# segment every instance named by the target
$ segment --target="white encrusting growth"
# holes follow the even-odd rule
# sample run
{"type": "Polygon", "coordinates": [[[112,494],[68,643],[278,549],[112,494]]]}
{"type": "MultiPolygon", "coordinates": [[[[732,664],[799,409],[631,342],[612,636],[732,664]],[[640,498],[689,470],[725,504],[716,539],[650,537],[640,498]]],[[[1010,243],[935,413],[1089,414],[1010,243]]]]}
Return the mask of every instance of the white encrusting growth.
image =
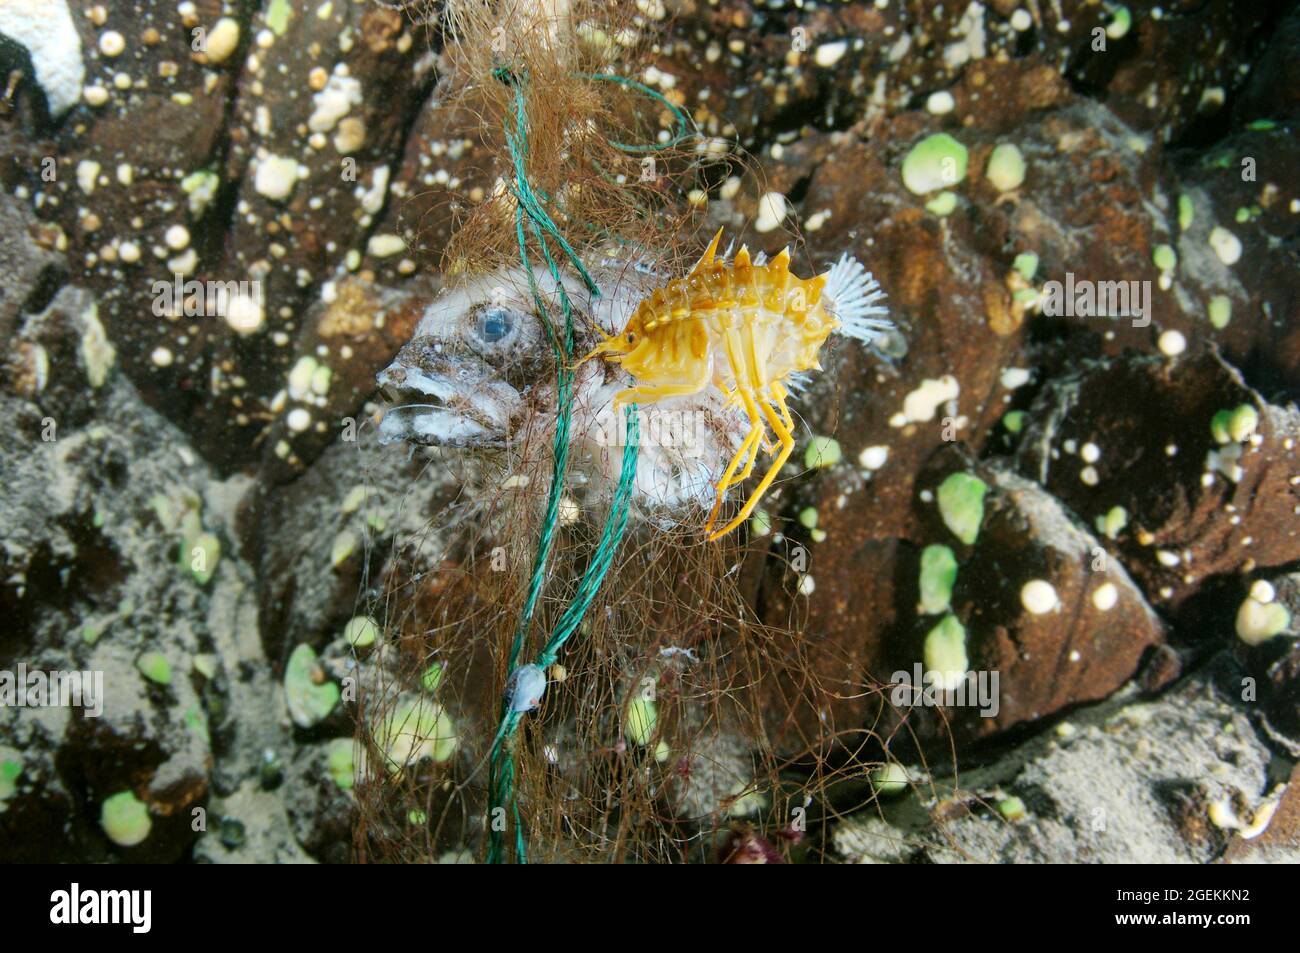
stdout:
{"type": "Polygon", "coordinates": [[[949,401],[954,401],[960,396],[960,385],[953,375],[946,375],[937,379],[924,379],[918,387],[904,397],[903,411],[892,416],[889,421],[891,427],[902,428],[911,423],[930,421],[934,418],[939,407],[949,401]]]}
{"type": "Polygon", "coordinates": [[[864,449],[859,456],[859,461],[862,467],[869,470],[877,470],[884,466],[888,458],[888,447],[883,445],[874,445],[864,449]]]}
{"type": "Polygon", "coordinates": [[[82,56],[82,45],[66,0],[0,0],[0,32],[26,48],[31,58],[37,81],[44,90],[51,114],[58,118],[80,99],[85,72],[82,56]]]}

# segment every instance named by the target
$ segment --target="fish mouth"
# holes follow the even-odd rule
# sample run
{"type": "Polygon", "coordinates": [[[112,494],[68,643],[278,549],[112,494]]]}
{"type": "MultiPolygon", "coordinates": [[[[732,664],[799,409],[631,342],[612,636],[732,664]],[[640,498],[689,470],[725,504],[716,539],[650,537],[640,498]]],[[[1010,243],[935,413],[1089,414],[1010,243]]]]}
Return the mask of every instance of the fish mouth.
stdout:
{"type": "Polygon", "coordinates": [[[518,391],[500,378],[492,367],[466,354],[455,360],[441,356],[436,347],[417,340],[402,350],[391,364],[377,375],[377,383],[389,404],[379,425],[378,438],[381,444],[404,442],[417,445],[472,449],[499,449],[508,445],[512,419],[523,402],[518,391]]]}

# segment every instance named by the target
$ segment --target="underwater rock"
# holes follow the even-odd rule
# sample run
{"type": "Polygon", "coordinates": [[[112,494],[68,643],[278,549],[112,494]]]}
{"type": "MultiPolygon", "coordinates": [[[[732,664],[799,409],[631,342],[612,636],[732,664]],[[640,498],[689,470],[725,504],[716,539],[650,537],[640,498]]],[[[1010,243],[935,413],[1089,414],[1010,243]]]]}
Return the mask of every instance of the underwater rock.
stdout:
{"type": "MultiPolygon", "coordinates": [[[[296,750],[287,775],[285,804],[292,830],[303,850],[323,863],[346,863],[351,859],[352,825],[355,818],[355,805],[350,788],[338,783],[347,775],[338,773],[343,766],[331,760],[331,754],[336,748],[334,741],[301,747],[296,750]]],[[[348,738],[337,740],[351,748],[352,740],[348,738]]],[[[352,769],[351,758],[345,767],[352,769]]]]}
{"type": "Polygon", "coordinates": [[[347,276],[328,284],[328,300],[316,300],[305,307],[303,329],[295,346],[296,358],[271,404],[276,414],[265,430],[261,465],[263,477],[269,483],[283,483],[298,477],[331,443],[354,447],[358,432],[369,426],[376,372],[388,362],[397,348],[408,339],[425,305],[433,295],[432,282],[421,278],[399,288],[385,287],[360,276],[347,276]]]}
{"type": "MultiPolygon", "coordinates": [[[[136,666],[144,651],[154,651],[176,668],[213,643],[209,620],[214,606],[234,599],[240,585],[233,567],[224,564],[208,593],[176,565],[177,540],[157,522],[150,498],[174,495],[181,486],[202,486],[208,475],[170,426],[142,405],[126,380],[111,375],[89,403],[96,417],[79,425],[57,418],[43,441],[39,417],[0,453],[0,470],[6,482],[0,602],[10,623],[0,644],[0,668],[12,672],[20,662],[30,671],[101,673],[96,703],[83,696],[82,707],[0,708],[0,738],[21,753],[23,769],[17,793],[0,817],[0,852],[15,858],[109,859],[114,854],[98,825],[99,802],[127,790],[145,804],[151,822],[146,838],[121,849],[134,860],[176,860],[194,838],[191,811],[202,808],[208,795],[211,753],[206,706],[192,680],[173,676],[165,685],[147,679],[136,666]],[[70,808],[85,801],[85,815],[70,808]]],[[[92,389],[75,360],[53,366],[51,392],[68,394],[92,389]]],[[[0,398],[9,419],[23,421],[41,413],[23,400],[0,398]]]]}
{"type": "Polygon", "coordinates": [[[1269,797],[1250,814],[1245,832],[1254,836],[1237,836],[1232,839],[1222,858],[1225,863],[1295,863],[1300,853],[1300,767],[1293,769],[1283,789],[1272,792],[1269,797]],[[1256,830],[1264,821],[1268,825],[1261,830],[1256,830]]]}
{"type": "Polygon", "coordinates": [[[1296,521],[1293,479],[1300,471],[1300,420],[1294,410],[1271,406],[1244,384],[1238,372],[1213,355],[1181,360],[1134,358],[1085,363],[1074,373],[1052,381],[1030,410],[1030,422],[1021,437],[1018,471],[1039,481],[1083,520],[1097,520],[1122,510],[1123,524],[1102,535],[1107,550],[1124,562],[1153,605],[1177,613],[1208,579],[1249,569],[1283,566],[1300,558],[1300,522],[1296,521]],[[1256,424],[1232,434],[1212,427],[1217,414],[1241,408],[1255,409],[1256,424]]]}
{"type": "Polygon", "coordinates": [[[310,863],[314,859],[301,848],[292,832],[283,797],[279,794],[261,790],[251,781],[224,797],[214,797],[210,804],[211,815],[216,820],[194,846],[192,856],[195,863],[268,863],[285,864],[310,863]],[[220,820],[236,820],[242,828],[242,843],[235,844],[222,838],[220,820]]]}
{"type": "MultiPolygon", "coordinates": [[[[1300,573],[1277,573],[1259,572],[1253,581],[1237,587],[1236,598],[1239,602],[1235,621],[1237,656],[1244,670],[1239,689],[1260,704],[1267,733],[1274,742],[1294,755],[1300,754],[1300,573]]],[[[1227,587],[1219,597],[1226,602],[1232,599],[1227,587]]]]}
{"type": "MultiPolygon", "coordinates": [[[[423,43],[400,13],[378,5],[336,4],[308,14],[290,4],[287,16],[268,26],[264,13],[254,14],[240,32],[248,55],[210,56],[190,48],[198,29],[216,44],[223,42],[216,16],[147,0],[111,14],[108,27],[127,40],[119,56],[87,56],[86,94],[57,127],[34,130],[40,143],[5,175],[28,194],[43,194],[38,214],[66,236],[68,258],[78,263],[125,370],[148,402],[186,430],[204,456],[223,468],[248,462],[260,440],[265,411],[282,387],[296,355],[288,345],[304,326],[300,312],[326,294],[327,283],[357,268],[376,217],[398,185],[390,180],[390,162],[425,84],[407,81],[423,43]],[[277,154],[289,156],[295,186],[280,203],[260,194],[258,170],[277,154]],[[175,276],[205,284],[199,306],[167,307],[175,276]],[[237,301],[217,305],[217,285],[237,301]],[[51,179],[41,157],[56,160],[51,179]]],[[[72,18],[86,49],[98,50],[99,31],[86,16],[72,18]]],[[[395,256],[383,271],[394,278],[415,272],[395,256]]]]}
{"type": "MultiPolygon", "coordinates": [[[[1158,701],[1138,702],[1132,689],[1101,705],[1077,711],[1053,731],[1022,744],[985,766],[964,768],[959,785],[947,774],[937,773],[922,787],[922,804],[929,816],[917,816],[915,794],[886,809],[883,824],[873,809],[851,819],[833,841],[850,862],[905,860],[926,863],[1110,863],[1137,862],[1200,863],[1239,856],[1241,833],[1227,824],[1230,818],[1259,818],[1276,792],[1268,773],[1269,751],[1255,736],[1244,708],[1217,695],[1207,679],[1198,676],[1158,701]],[[1014,796],[1024,804],[1024,817],[1009,819],[995,806],[1014,796]]],[[[1276,858],[1300,856],[1300,843],[1279,828],[1276,858]]]]}
{"type": "Polygon", "coordinates": [[[4,546],[0,553],[0,604],[10,622],[0,640],[0,670],[12,672],[20,662],[33,672],[102,672],[102,715],[86,718],[76,707],[0,708],[0,745],[19,754],[21,768],[0,818],[0,855],[8,859],[173,861],[185,856],[204,825],[217,826],[211,799],[256,770],[259,752],[279,743],[278,718],[252,611],[251,578],[238,547],[229,546],[205,586],[196,576],[186,539],[199,530],[231,540],[229,501],[241,493],[241,483],[219,484],[178,430],[146,406],[123,375],[108,368],[97,386],[90,379],[82,350],[89,297],[70,286],[61,291],[45,314],[29,318],[20,334],[47,345],[52,356],[46,388],[29,398],[0,396],[5,414],[19,426],[0,454],[0,473],[6,482],[4,546]],[[145,805],[148,833],[131,846],[112,846],[99,823],[101,802],[126,791],[145,805]]]}
{"type": "Polygon", "coordinates": [[[455,472],[400,451],[392,453],[376,444],[374,429],[360,429],[357,442],[334,442],[294,481],[265,487],[245,500],[239,517],[240,532],[258,570],[260,629],[267,639],[267,657],[287,660],[291,646],[302,643],[321,650],[356,613],[358,595],[368,574],[382,570],[393,540],[415,541],[408,555],[416,557],[412,572],[424,572],[436,561],[441,535],[430,526],[433,517],[455,498],[458,489],[455,472]],[[337,540],[344,534],[354,542],[345,557],[335,562],[337,540]]]}
{"type": "Polygon", "coordinates": [[[56,281],[64,263],[63,257],[57,250],[58,235],[56,230],[40,222],[24,204],[5,192],[0,192],[0,221],[5,225],[0,231],[0,272],[7,276],[0,288],[0,341],[8,340],[18,323],[21,312],[36,310],[42,290],[56,281]]]}
{"type": "MultiPolygon", "coordinates": [[[[945,711],[957,740],[988,737],[1022,723],[1035,721],[1077,704],[1104,698],[1132,677],[1146,651],[1164,640],[1164,627],[1118,560],[1108,558],[1095,537],[1086,530],[1043,488],[1002,469],[979,470],[989,484],[985,518],[975,544],[958,550],[958,570],[951,611],[965,624],[970,671],[998,674],[996,711],[984,710],[968,700],[964,707],[945,711]]],[[[902,670],[921,657],[915,649],[910,657],[900,651],[894,656],[902,670]]],[[[941,465],[934,470],[935,480],[948,469],[941,465]]],[[[948,542],[941,527],[935,526],[935,535],[948,542]]]]}
{"type": "MultiPolygon", "coordinates": [[[[1181,693],[1187,642],[1226,644],[1259,691],[1258,727],[1283,748],[1299,743],[1295,618],[1297,414],[1282,405],[1300,371],[1295,254],[1295,13],[1282,4],[990,3],[800,5],[726,1],[640,6],[632,42],[665,20],[640,79],[697,120],[715,163],[699,175],[698,217],[772,253],[797,233],[796,263],[823,266],[849,250],[875,270],[902,330],[885,360],[828,347],[826,370],[797,401],[799,451],[767,498],[737,577],[748,603],[717,597],[715,616],[617,619],[615,649],[628,632],[699,648],[738,617],[774,627],[762,705],[776,747],[806,754],[834,741],[861,759],[891,672],[930,658],[1000,672],[999,716],[954,720],[962,750],[1109,693],[1138,669],[1144,690],[1181,693]],[[1150,321],[1043,313],[1044,285],[1071,275],[1083,280],[1151,282],[1150,321]],[[1176,650],[1146,603],[1169,613],[1176,650]]],[[[498,202],[506,224],[490,254],[511,252],[513,206],[499,152],[478,141],[477,104],[446,98],[443,36],[420,14],[379,3],[198,5],[141,1],[109,10],[75,10],[49,39],[59,70],[26,30],[0,109],[0,330],[3,398],[17,438],[0,452],[5,533],[0,548],[0,666],[102,667],[115,703],[98,723],[51,710],[0,713],[0,853],[27,859],[345,860],[353,805],[340,759],[356,706],[346,701],[310,731],[295,731],[280,683],[293,646],[311,646],[331,680],[354,674],[367,688],[435,669],[427,693],[460,694],[454,716],[470,750],[492,732],[500,664],[490,647],[511,634],[539,519],[532,510],[510,522],[470,492],[483,464],[441,449],[377,448],[373,379],[406,343],[431,297],[481,261],[435,261],[468,211],[498,202]],[[222,310],[163,301],[176,277],[232,289],[222,310]],[[476,627],[461,657],[429,659],[429,634],[469,616],[476,627]],[[126,793],[129,823],[113,845],[99,824],[103,802],[126,793]],[[374,647],[339,639],[361,604],[377,618],[374,647]],[[205,806],[207,832],[192,831],[193,810],[205,806]]],[[[661,787],[688,818],[716,814],[745,774],[745,741],[729,732],[659,762],[653,735],[679,716],[665,699],[655,715],[573,732],[611,764],[638,756],[686,775],[661,787]]],[[[1082,780],[1070,774],[1054,807],[1035,789],[984,792],[995,805],[1020,801],[962,844],[1017,856],[1134,858],[1142,847],[1090,842],[1082,780]]],[[[1151,844],[1151,858],[1209,858],[1224,836],[1205,827],[1205,791],[1161,761],[1178,792],[1164,807],[1191,847],[1151,844]]],[[[1114,730],[1137,753],[1148,742],[1212,771],[1204,750],[1229,714],[1208,702],[1177,723],[1193,737],[1169,740],[1158,723],[1114,730]]],[[[593,509],[569,498],[555,578],[580,570],[593,509]]],[[[607,583],[604,610],[643,606],[644,577],[632,563],[607,583]]],[[[1087,745],[1112,785],[1148,783],[1090,731],[1087,745]]],[[[1254,746],[1242,740],[1246,777],[1231,815],[1249,823],[1258,809],[1254,746]]],[[[1103,807],[1149,820],[1152,800],[1107,790],[1103,807]]],[[[727,834],[738,855],[767,856],[770,841],[741,825],[727,834]]],[[[680,258],[697,240],[665,228],[661,245],[680,258]]],[[[635,524],[626,551],[671,534],[635,524]]],[[[731,579],[732,553],[719,550],[706,571],[731,579]]]]}

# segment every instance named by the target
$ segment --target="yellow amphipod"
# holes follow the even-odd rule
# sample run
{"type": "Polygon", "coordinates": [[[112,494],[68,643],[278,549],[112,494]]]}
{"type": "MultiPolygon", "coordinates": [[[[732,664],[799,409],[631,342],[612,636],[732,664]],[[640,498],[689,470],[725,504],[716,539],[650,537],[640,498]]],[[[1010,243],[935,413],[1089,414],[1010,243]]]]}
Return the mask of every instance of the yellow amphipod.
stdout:
{"type": "Polygon", "coordinates": [[[731,532],[749,516],[791,454],[794,446],[794,424],[786,404],[792,374],[821,369],[817,353],[833,330],[868,342],[890,324],[882,318],[886,310],[874,304],[884,295],[862,265],[845,255],[829,272],[804,280],[790,273],[788,247],[769,262],[754,262],[743,246],[730,263],[715,258],[722,232],[721,228],[688,276],[670,282],[639,303],[621,334],[608,338],[582,360],[603,354],[620,363],[638,384],[615,395],[615,413],[625,404],[650,404],[663,399],[694,394],[712,384],[726,396],[728,405],[741,407],[751,427],[716,487],[717,497],[704,529],[712,529],[728,489],[751,476],[761,447],[776,456],[738,514],[708,537],[711,541],[731,532]]]}

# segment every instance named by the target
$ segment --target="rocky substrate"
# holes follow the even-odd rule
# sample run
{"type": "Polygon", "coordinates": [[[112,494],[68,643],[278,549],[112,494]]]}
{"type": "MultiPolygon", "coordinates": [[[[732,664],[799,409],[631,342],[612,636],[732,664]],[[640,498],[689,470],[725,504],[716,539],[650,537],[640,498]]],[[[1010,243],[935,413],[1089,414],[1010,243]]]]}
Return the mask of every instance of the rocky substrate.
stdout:
{"type": "MultiPolygon", "coordinates": [[[[642,80],[689,108],[704,134],[741,143],[760,169],[710,184],[698,232],[718,228],[773,254],[793,238],[800,274],[851,251],[876,272],[900,331],[885,362],[839,346],[800,401],[799,451],[753,523],[738,580],[758,619],[788,633],[826,697],[792,710],[788,671],[752,687],[776,750],[871,730],[871,742],[826,757],[906,766],[908,783],[878,772],[865,808],[822,829],[816,856],[845,861],[1296,861],[1300,810],[1290,776],[1300,752],[1300,284],[1295,235],[1300,216],[1299,12],[1283,3],[991,3],[792,5],[684,1],[641,5],[633,28],[665,30],[642,80]],[[997,713],[893,700],[890,684],[914,668],[999,674],[997,713]],[[1149,282],[1141,315],[1055,312],[1052,282],[1149,282]]],[[[0,446],[0,670],[102,671],[106,697],[99,719],[60,708],[0,708],[0,860],[339,861],[349,859],[363,762],[352,744],[357,688],[377,683],[393,659],[366,641],[367,611],[393,577],[429,580],[440,516],[457,496],[457,462],[373,445],[374,383],[439,285],[437,257],[461,211],[489,197],[501,169],[465,115],[438,97],[440,36],[433,25],[381,3],[130,2],[107,7],[43,0],[43,33],[12,4],[0,11],[0,63],[13,81],[0,100],[0,410],[11,424],[0,446]],[[263,285],[218,316],[154,307],[173,276],[263,285]]],[[[707,816],[743,785],[745,740],[723,733],[699,757],[724,766],[681,783],[684,812],[707,816]]],[[[492,708],[487,676],[470,673],[460,688],[492,708]]],[[[477,710],[453,713],[466,732],[490,732],[477,710]]],[[[736,856],[776,856],[748,833],[736,856]]]]}

